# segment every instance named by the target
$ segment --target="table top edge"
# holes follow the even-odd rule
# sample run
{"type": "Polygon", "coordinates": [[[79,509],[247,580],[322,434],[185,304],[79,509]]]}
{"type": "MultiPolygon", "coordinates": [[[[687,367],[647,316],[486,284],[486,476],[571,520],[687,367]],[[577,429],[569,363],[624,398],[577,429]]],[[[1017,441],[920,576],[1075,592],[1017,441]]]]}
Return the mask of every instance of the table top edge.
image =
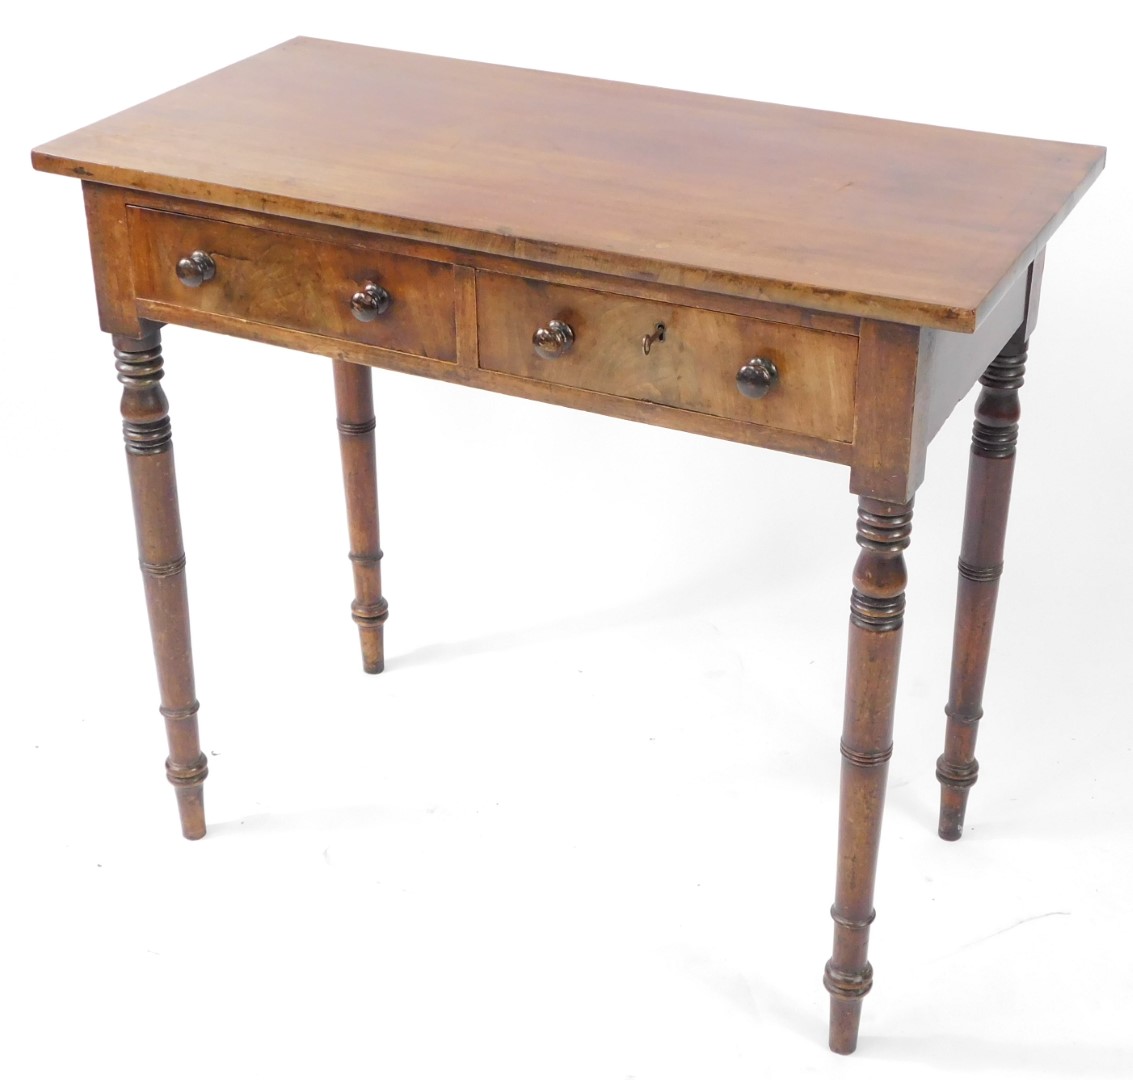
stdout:
{"type": "MultiPolygon", "coordinates": [[[[693,249],[674,253],[670,260],[630,244],[620,249],[617,234],[582,236],[576,244],[567,231],[551,239],[532,228],[493,227],[497,219],[442,220],[443,202],[427,207],[341,200],[326,199],[327,191],[275,191],[258,176],[254,187],[240,176],[209,178],[188,168],[177,173],[151,167],[157,162],[115,163],[112,148],[85,145],[81,134],[114,119],[110,117],[35,147],[30,154],[34,169],[136,192],[176,198],[450,246],[458,250],[516,257],[573,270],[602,272],[652,282],[698,288],[858,317],[963,333],[973,333],[1007,286],[1033,259],[1106,165],[1105,147],[939,127],[943,131],[1063,148],[1073,157],[1073,169],[1064,175],[1068,183],[1042,210],[1052,215],[1034,231],[1042,216],[985,262],[977,274],[922,284],[903,293],[901,276],[891,273],[855,282],[851,276],[806,275],[807,260],[801,257],[788,278],[774,259],[750,268],[716,250],[718,262],[693,249]],[[430,217],[416,215],[426,208],[430,217]]],[[[714,100],[733,108],[770,109],[919,128],[935,126],[604,79],[357,45],[299,36],[195,81],[204,82],[252,60],[290,48],[360,50],[434,62],[503,70],[640,91],[714,100]]]]}

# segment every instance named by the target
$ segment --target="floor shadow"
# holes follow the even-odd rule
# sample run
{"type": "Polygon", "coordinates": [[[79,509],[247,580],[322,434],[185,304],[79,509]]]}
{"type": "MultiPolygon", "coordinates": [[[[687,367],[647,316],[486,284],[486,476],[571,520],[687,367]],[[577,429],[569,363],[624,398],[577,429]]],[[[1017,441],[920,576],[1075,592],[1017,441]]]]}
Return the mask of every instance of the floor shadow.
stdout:
{"type": "Polygon", "coordinates": [[[251,814],[225,821],[209,822],[208,836],[215,839],[251,834],[337,831],[368,828],[389,822],[400,815],[381,805],[326,807],[288,813],[271,813],[251,814]]]}
{"type": "MultiPolygon", "coordinates": [[[[767,584],[756,575],[737,575],[736,567],[744,563],[744,552],[738,549],[724,554],[714,563],[663,588],[651,592],[634,601],[543,621],[519,628],[453,641],[431,643],[387,658],[390,667],[408,667],[486,653],[504,652],[529,644],[540,644],[589,634],[600,629],[629,626],[661,618],[697,618],[713,604],[742,596],[756,615],[768,595],[767,584]]],[[[790,589],[790,581],[781,581],[777,588],[790,589]]]]}
{"type": "Polygon", "coordinates": [[[1116,1079],[1133,1076],[1133,1045],[1090,1045],[1082,1042],[1052,1043],[1043,1042],[1011,1043],[951,1033],[914,1037],[886,1036],[863,1036],[860,1046],[862,1053],[884,1060],[907,1062],[913,1064],[930,1061],[944,1070],[1013,1073],[1032,1076],[1099,1077],[1116,1079]]]}

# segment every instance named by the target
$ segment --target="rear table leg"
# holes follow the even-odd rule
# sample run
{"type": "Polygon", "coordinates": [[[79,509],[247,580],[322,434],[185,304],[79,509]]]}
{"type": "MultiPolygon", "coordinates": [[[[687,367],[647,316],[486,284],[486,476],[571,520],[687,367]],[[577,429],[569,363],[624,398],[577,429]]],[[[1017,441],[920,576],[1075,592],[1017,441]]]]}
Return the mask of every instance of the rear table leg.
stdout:
{"type": "Polygon", "coordinates": [[[971,451],[964,525],[961,549],[950,689],[944,753],[937,762],[937,777],[941,784],[939,835],[948,841],[961,837],[969,791],[979,775],[975,747],[989,657],[1000,576],[1002,572],[1006,530],[1013,475],[1020,410],[1018,389],[1022,386],[1027,352],[1025,330],[1021,328],[981,377],[982,390],[977,401],[971,451]]]}
{"type": "Polygon", "coordinates": [[[378,673],[384,669],[384,624],[388,615],[388,605],[381,592],[379,528],[378,520],[373,402],[371,372],[368,367],[338,360],[333,362],[337,412],[350,542],[350,552],[355,584],[355,599],[351,606],[354,621],[358,624],[365,672],[378,673]]]}

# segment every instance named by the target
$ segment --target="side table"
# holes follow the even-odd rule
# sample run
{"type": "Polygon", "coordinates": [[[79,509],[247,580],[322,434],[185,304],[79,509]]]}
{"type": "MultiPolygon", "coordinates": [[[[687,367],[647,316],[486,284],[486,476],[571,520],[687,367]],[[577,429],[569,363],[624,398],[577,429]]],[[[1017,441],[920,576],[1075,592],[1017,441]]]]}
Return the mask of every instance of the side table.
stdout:
{"type": "Polygon", "coordinates": [[[914,493],[923,478],[926,448],[957,402],[979,381],[962,546],[945,746],[936,771],[941,784],[940,836],[957,840],[978,769],[974,754],[1003,552],[1025,362],[1037,314],[1045,244],[1104,166],[1102,148],[1014,138],[661,90],[298,38],[34,150],[35,168],[82,178],[102,330],[113,336],[141,562],[170,752],[166,765],[186,838],[203,837],[206,757],[200,752],[185,573],[159,327],[174,323],[320,353],[333,361],[359,631],[365,670],[382,671],[387,610],[381,583],[370,366],[383,367],[845,464],[859,502],[850,617],[833,952],[824,979],[831,996],[830,1048],[846,1054],[856,1047],[862,999],[873,983],[867,952],[893,717],[914,493]]]}

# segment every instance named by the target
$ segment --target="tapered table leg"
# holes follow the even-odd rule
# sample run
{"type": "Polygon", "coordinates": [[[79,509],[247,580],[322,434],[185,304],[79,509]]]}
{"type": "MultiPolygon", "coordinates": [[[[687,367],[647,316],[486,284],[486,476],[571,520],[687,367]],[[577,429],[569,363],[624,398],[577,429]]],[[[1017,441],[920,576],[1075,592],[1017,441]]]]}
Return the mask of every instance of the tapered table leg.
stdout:
{"type": "Polygon", "coordinates": [[[333,361],[334,380],[350,543],[350,551],[355,587],[355,598],[351,608],[353,617],[359,628],[364,671],[378,674],[384,667],[384,624],[388,615],[388,606],[381,589],[379,526],[378,518],[373,404],[371,370],[367,367],[343,361],[333,361]]]}
{"type": "Polygon", "coordinates": [[[874,918],[873,896],[889,760],[892,752],[893,718],[907,577],[903,553],[910,541],[912,504],[892,504],[864,497],[859,502],[857,541],[862,549],[853,574],[844,723],[841,744],[842,764],[836,894],[831,913],[835,924],[833,954],[825,969],[824,983],[831,996],[829,1048],[846,1055],[856,1048],[862,1000],[872,987],[872,969],[867,960],[869,928],[874,918]]]}
{"type": "Polygon", "coordinates": [[[166,763],[167,776],[175,788],[183,835],[189,839],[200,839],[205,833],[203,783],[208,773],[207,759],[200,749],[185,573],[185,565],[167,399],[159,382],[164,375],[159,332],[156,328],[140,339],[114,335],[116,366],[123,389],[121,407],[126,454],[142,572],[169,751],[166,763]]]}
{"type": "Polygon", "coordinates": [[[941,784],[939,835],[949,841],[961,837],[969,791],[978,775],[975,746],[982,705],[1003,556],[1015,458],[1020,410],[1018,389],[1023,385],[1027,348],[1025,333],[1021,328],[979,379],[983,387],[977,402],[971,449],[965,514],[960,557],[957,602],[944,754],[937,761],[937,777],[941,784]]]}

